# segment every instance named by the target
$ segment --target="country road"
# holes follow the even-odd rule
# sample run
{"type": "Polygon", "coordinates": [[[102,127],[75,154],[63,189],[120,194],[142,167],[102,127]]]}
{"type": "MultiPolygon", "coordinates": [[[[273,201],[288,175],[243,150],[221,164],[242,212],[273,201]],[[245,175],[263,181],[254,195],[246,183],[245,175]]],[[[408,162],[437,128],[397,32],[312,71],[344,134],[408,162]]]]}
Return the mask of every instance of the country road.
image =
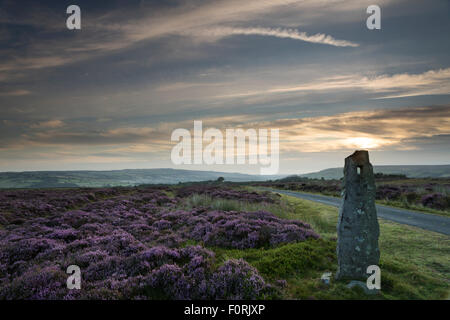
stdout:
{"type": "MultiPolygon", "coordinates": [[[[450,235],[450,218],[436,215],[396,208],[380,205],[376,205],[378,217],[384,219],[399,223],[413,226],[447,235],[450,235]]],[[[332,206],[339,207],[341,202],[340,198],[326,196],[299,192],[280,190],[270,189],[270,191],[286,195],[304,199],[332,206]]]]}

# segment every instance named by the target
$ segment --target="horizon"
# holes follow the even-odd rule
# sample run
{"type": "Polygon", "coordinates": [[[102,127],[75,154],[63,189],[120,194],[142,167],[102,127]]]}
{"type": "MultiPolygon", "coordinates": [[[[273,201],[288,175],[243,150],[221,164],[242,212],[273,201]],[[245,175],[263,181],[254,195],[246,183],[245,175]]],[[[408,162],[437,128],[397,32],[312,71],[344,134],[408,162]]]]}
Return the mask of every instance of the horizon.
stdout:
{"type": "Polygon", "coordinates": [[[6,0],[1,2],[0,61],[0,172],[71,171],[102,171],[144,169],[166,169],[236,173],[257,175],[261,166],[246,164],[235,165],[217,164],[175,165],[170,153],[176,143],[170,136],[177,128],[193,132],[194,121],[202,121],[204,127],[224,131],[228,129],[279,129],[279,175],[305,174],[343,166],[344,159],[356,149],[368,149],[373,165],[442,165],[450,160],[450,23],[450,1],[438,0],[426,4],[418,0],[381,0],[377,3],[381,8],[381,30],[371,30],[366,26],[368,1],[351,0],[327,2],[288,0],[259,1],[213,0],[207,2],[196,0],[179,0],[164,2],[152,0],[117,0],[105,2],[81,0],[74,2],[52,0],[40,5],[30,0],[18,2],[6,0]],[[81,11],[81,31],[66,28],[67,6],[77,4],[81,11]]]}
{"type": "MultiPolygon", "coordinates": [[[[69,170],[41,170],[19,171],[0,171],[0,173],[17,173],[40,172],[99,172],[108,172],[121,171],[158,170],[169,170],[186,171],[199,172],[222,173],[228,174],[249,175],[254,176],[260,174],[251,174],[243,172],[229,171],[201,170],[203,169],[187,169],[173,168],[165,167],[167,168],[160,167],[162,168],[136,168],[132,169],[128,168],[121,169],[103,170],[79,170],[75,169],[69,170]]],[[[259,175],[264,177],[279,176],[300,175],[311,174],[321,172],[327,170],[344,168],[344,164],[340,167],[330,167],[321,169],[316,171],[312,171],[296,173],[279,173],[275,175],[259,175]]],[[[450,162],[449,164],[441,164],[429,165],[419,164],[401,165],[377,164],[373,164],[373,167],[381,167],[385,166],[390,167],[401,167],[422,166],[426,167],[427,166],[433,167],[440,166],[450,166],[450,162]]]]}

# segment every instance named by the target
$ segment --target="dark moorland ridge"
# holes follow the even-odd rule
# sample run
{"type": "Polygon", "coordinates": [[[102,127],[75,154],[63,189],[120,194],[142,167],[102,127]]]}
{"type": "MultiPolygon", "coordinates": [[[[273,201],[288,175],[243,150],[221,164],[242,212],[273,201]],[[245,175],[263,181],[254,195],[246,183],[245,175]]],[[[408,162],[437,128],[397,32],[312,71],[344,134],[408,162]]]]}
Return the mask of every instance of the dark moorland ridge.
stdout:
{"type": "Polygon", "coordinates": [[[210,171],[180,170],[172,169],[128,169],[124,170],[100,171],[41,171],[19,172],[0,172],[0,188],[29,188],[94,187],[123,186],[131,186],[147,184],[174,184],[186,182],[195,182],[215,180],[222,176],[226,181],[236,182],[255,181],[265,181],[271,179],[278,179],[285,176],[272,176],[250,175],[238,173],[230,173],[210,171]]]}
{"type": "MultiPolygon", "coordinates": [[[[275,180],[285,177],[285,175],[272,176],[250,175],[246,174],[209,171],[181,170],[171,169],[128,169],[126,170],[100,171],[41,171],[19,172],[0,172],[0,188],[47,188],[70,187],[97,187],[120,186],[132,186],[146,184],[174,184],[186,182],[195,182],[215,180],[222,176],[226,181],[235,182],[262,181],[275,180]]],[[[375,166],[373,170],[377,173],[392,174],[402,174],[412,178],[426,177],[437,178],[450,177],[450,165],[418,165],[416,166],[375,166]]],[[[342,177],[343,168],[330,168],[319,172],[300,175],[299,177],[333,179],[338,179],[342,177]]]]}

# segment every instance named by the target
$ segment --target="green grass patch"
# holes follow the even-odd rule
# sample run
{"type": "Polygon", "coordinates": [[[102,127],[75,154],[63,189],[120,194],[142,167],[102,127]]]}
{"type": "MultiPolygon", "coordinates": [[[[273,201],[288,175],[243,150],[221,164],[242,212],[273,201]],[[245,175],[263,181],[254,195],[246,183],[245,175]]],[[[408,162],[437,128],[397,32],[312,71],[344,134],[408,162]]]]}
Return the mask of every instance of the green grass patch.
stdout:
{"type": "Polygon", "coordinates": [[[277,213],[281,214],[284,210],[283,203],[277,204],[265,204],[234,200],[223,199],[217,198],[213,199],[211,196],[203,194],[194,194],[188,197],[181,203],[180,208],[184,209],[189,210],[194,208],[203,207],[209,208],[214,210],[229,211],[246,211],[251,212],[264,210],[272,212],[275,214],[277,213]]]}
{"type": "MultiPolygon", "coordinates": [[[[450,238],[444,235],[380,219],[380,238],[379,242],[381,254],[380,264],[381,272],[381,293],[377,295],[366,295],[361,288],[348,289],[345,281],[336,281],[332,278],[329,286],[322,283],[320,277],[325,272],[333,272],[337,271],[336,244],[336,227],[338,216],[337,208],[310,201],[283,195],[279,204],[233,204],[235,209],[267,210],[282,218],[299,220],[309,223],[321,235],[322,239],[284,245],[276,248],[264,249],[229,250],[220,248],[209,248],[216,252],[218,265],[230,258],[243,258],[256,268],[267,281],[274,283],[278,280],[286,280],[287,286],[283,291],[283,298],[288,299],[448,299],[450,295],[450,238]]],[[[221,207],[223,203],[217,200],[205,199],[206,203],[221,207]]]]}
{"type": "Polygon", "coordinates": [[[301,275],[304,276],[309,276],[319,271],[325,271],[332,268],[336,259],[335,250],[335,242],[321,239],[317,240],[311,239],[303,242],[287,244],[276,248],[266,249],[250,249],[242,250],[234,249],[210,248],[215,251],[217,258],[217,263],[221,264],[228,259],[232,258],[237,259],[242,258],[257,268],[260,273],[267,279],[273,281],[281,278],[301,275]]]}
{"type": "MultiPolygon", "coordinates": [[[[382,275],[382,298],[393,299],[444,299],[449,296],[450,282],[450,240],[448,236],[380,219],[380,237],[379,242],[381,255],[380,264],[382,275]]],[[[327,239],[336,239],[336,227],[339,209],[310,201],[286,196],[282,197],[286,200],[294,211],[288,216],[311,223],[317,232],[327,239]]]]}

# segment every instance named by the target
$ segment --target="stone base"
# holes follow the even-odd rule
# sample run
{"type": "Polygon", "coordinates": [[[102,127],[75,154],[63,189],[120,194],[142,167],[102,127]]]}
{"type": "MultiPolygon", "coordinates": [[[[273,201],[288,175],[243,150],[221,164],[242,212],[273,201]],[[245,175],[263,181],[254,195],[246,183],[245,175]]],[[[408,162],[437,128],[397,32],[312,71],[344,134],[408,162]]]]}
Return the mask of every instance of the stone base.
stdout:
{"type": "Polygon", "coordinates": [[[347,286],[347,288],[352,288],[356,286],[358,286],[362,288],[366,294],[371,295],[379,294],[381,290],[377,289],[370,289],[368,288],[366,283],[362,282],[363,281],[352,280],[347,286]]]}

